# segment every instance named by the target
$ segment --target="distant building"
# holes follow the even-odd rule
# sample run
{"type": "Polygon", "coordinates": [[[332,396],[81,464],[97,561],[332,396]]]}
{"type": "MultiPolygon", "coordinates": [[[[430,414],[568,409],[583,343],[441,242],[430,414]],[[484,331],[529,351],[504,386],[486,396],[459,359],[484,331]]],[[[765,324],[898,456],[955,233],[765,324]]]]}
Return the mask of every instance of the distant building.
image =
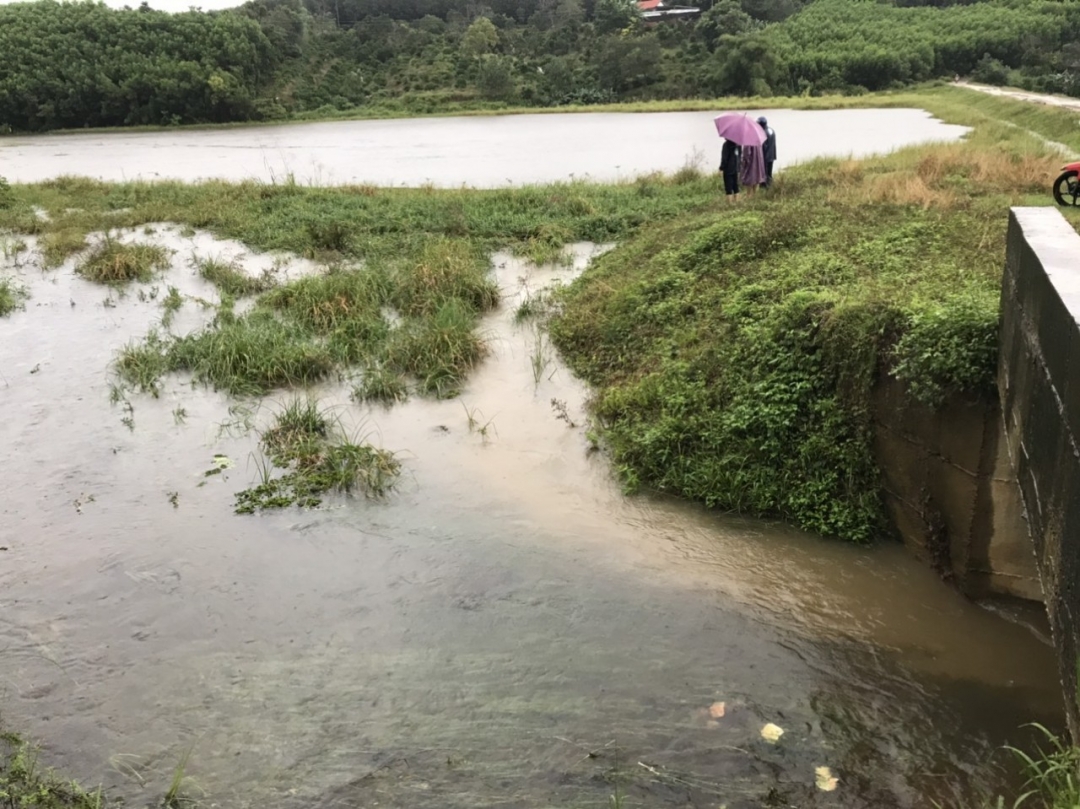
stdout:
{"type": "Polygon", "coordinates": [[[662,0],[638,0],[637,4],[643,19],[648,23],[654,23],[674,19],[693,19],[701,14],[700,8],[695,7],[670,4],[662,0]]]}

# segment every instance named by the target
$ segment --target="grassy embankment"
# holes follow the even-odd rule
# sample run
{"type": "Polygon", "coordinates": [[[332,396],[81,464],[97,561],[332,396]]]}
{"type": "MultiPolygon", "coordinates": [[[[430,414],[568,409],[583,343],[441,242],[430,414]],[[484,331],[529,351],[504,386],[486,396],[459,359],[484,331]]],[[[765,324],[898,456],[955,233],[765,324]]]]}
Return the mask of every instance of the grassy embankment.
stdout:
{"type": "MultiPolygon", "coordinates": [[[[882,524],[877,479],[868,439],[867,398],[877,374],[892,373],[907,381],[914,394],[932,403],[949,394],[980,395],[991,387],[995,364],[998,299],[1007,206],[1046,203],[1059,158],[1025,129],[1078,148],[1072,113],[939,87],[904,100],[976,129],[964,143],[922,147],[867,161],[821,161],[784,172],[773,191],[728,208],[714,178],[688,170],[673,178],[647,178],[614,187],[572,184],[499,191],[394,190],[247,184],[104,184],[72,179],[15,188],[0,212],[0,228],[41,235],[48,260],[55,264],[83,248],[90,231],[174,220],[265,249],[285,249],[322,260],[331,268],[323,275],[268,289],[249,288],[219,266],[199,269],[226,292],[217,322],[194,336],[172,336],[166,326],[118,356],[117,370],[127,383],[153,393],[160,375],[177,370],[238,394],[255,394],[360,370],[356,396],[397,398],[406,387],[431,395],[453,395],[485,350],[475,331],[482,313],[498,302],[486,270],[488,250],[507,246],[538,259],[551,258],[565,242],[581,239],[621,242],[561,296],[551,332],[573,367],[594,384],[600,429],[622,478],[665,488],[724,508],[782,516],[807,528],[863,542],[882,524]],[[233,315],[232,295],[260,294],[250,314],[233,315]],[[48,222],[32,215],[32,204],[49,211],[48,222]],[[385,318],[385,307],[403,316],[399,325],[385,318]]],[[[270,444],[268,451],[293,464],[296,445],[270,444]]]]}
{"type": "Polygon", "coordinates": [[[772,193],[751,198],[732,211],[702,210],[648,229],[600,260],[562,296],[563,312],[552,324],[552,336],[574,369],[596,388],[595,409],[619,472],[630,485],[642,482],[734,511],[781,516],[807,529],[865,542],[884,528],[878,478],[870,437],[870,394],[877,376],[888,372],[907,382],[913,395],[934,406],[950,394],[977,396],[992,393],[997,356],[997,324],[1007,208],[1015,204],[1052,204],[1048,191],[1061,159],[1025,129],[1079,146],[1072,113],[952,90],[928,94],[925,105],[946,119],[975,127],[963,143],[920,147],[865,161],[819,161],[786,173],[772,193]]]}

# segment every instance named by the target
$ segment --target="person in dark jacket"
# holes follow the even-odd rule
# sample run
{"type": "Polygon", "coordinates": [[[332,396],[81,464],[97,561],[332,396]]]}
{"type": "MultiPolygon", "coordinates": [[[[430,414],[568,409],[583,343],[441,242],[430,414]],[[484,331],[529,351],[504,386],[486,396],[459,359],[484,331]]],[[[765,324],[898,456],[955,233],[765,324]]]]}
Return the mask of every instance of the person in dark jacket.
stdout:
{"type": "Polygon", "coordinates": [[[763,115],[756,120],[765,132],[766,138],[762,146],[765,169],[765,180],[761,183],[761,187],[766,188],[770,186],[772,181],[773,165],[776,159],[776,136],[774,130],[769,126],[766,118],[763,115]]]}
{"type": "Polygon", "coordinates": [[[731,140],[725,140],[722,149],[720,168],[724,181],[725,193],[730,203],[736,201],[739,193],[739,178],[742,154],[740,145],[731,140]]]}

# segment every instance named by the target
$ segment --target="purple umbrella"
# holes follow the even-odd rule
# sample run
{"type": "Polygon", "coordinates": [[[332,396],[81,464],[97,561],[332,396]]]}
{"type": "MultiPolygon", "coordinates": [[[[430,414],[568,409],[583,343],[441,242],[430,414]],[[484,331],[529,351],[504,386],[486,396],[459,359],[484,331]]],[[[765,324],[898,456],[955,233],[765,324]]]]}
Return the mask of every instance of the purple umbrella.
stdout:
{"type": "Polygon", "coordinates": [[[766,134],[763,128],[754,120],[741,113],[725,113],[715,118],[714,122],[719,135],[742,146],[761,146],[766,138],[766,134]]]}

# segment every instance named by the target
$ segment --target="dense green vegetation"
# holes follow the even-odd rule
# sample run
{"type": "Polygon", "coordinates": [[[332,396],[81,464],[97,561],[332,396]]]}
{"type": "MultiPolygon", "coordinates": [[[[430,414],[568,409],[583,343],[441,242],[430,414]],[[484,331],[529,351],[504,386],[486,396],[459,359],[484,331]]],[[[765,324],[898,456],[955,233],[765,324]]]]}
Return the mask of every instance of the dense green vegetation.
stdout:
{"type": "Polygon", "coordinates": [[[120,11],[90,2],[39,1],[0,6],[0,131],[265,120],[296,116],[415,114],[464,109],[574,105],[624,101],[866,92],[959,74],[997,83],[1009,82],[1041,90],[1080,93],[1080,5],[1049,0],[981,0],[969,3],[855,2],[848,0],[704,0],[700,19],[645,25],[631,0],[409,0],[252,0],[234,11],[169,14],[142,7],[120,11]]]}
{"type": "Polygon", "coordinates": [[[551,324],[553,337],[573,367],[597,389],[594,407],[621,475],[630,486],[642,482],[741,513],[776,514],[810,530],[866,542],[884,528],[872,438],[872,388],[885,373],[907,382],[910,393],[933,408],[947,397],[992,395],[997,356],[997,325],[1007,206],[1032,194],[1042,199],[1056,160],[1038,141],[1015,127],[983,121],[967,143],[910,149],[886,158],[860,162],[819,162],[785,173],[772,194],[755,196],[724,217],[709,209],[648,228],[597,262],[562,295],[563,310],[551,324]]]}

